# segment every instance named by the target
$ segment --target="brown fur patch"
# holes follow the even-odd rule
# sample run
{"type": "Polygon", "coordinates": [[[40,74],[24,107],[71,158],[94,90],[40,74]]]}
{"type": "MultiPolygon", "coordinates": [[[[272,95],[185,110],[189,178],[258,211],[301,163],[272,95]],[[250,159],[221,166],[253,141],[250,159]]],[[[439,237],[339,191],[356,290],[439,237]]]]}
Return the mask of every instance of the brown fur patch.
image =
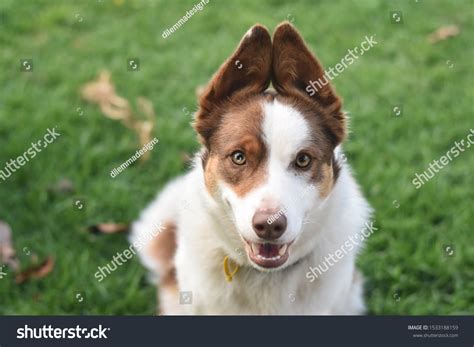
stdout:
{"type": "Polygon", "coordinates": [[[319,181],[320,195],[323,199],[324,198],[329,195],[332,189],[334,182],[334,178],[332,166],[327,164],[323,164],[321,168],[321,177],[319,181]]]}
{"type": "Polygon", "coordinates": [[[176,251],[176,224],[172,221],[165,221],[161,232],[151,240],[148,246],[148,254],[156,260],[160,265],[159,273],[160,279],[157,292],[157,296],[159,307],[157,311],[160,315],[169,313],[170,307],[173,307],[174,302],[178,303],[178,297],[179,291],[176,274],[176,270],[174,262],[174,258],[176,251]]]}
{"type": "Polygon", "coordinates": [[[222,121],[210,140],[208,159],[205,168],[205,174],[206,186],[211,193],[215,191],[218,181],[220,180],[230,185],[238,196],[242,196],[263,182],[266,176],[266,167],[265,162],[268,156],[267,149],[262,138],[262,133],[263,111],[262,107],[263,97],[258,96],[248,99],[242,100],[234,100],[232,105],[230,105],[227,113],[222,116],[222,121]],[[231,154],[237,150],[242,151],[246,157],[246,163],[243,165],[237,165],[231,161],[231,154]]]}
{"type": "Polygon", "coordinates": [[[160,285],[162,288],[167,287],[175,287],[177,284],[175,273],[174,257],[176,250],[176,224],[171,221],[165,221],[163,230],[154,238],[150,242],[148,249],[148,253],[161,265],[160,274],[160,285]]]}
{"type": "Polygon", "coordinates": [[[164,267],[168,267],[168,265],[172,265],[172,259],[174,255],[176,248],[176,226],[174,222],[168,221],[164,223],[163,230],[151,241],[150,248],[150,252],[155,259],[164,267]]]}
{"type": "Polygon", "coordinates": [[[237,49],[220,68],[211,80],[200,98],[199,109],[196,115],[196,121],[194,125],[202,143],[208,146],[211,137],[219,125],[222,121],[222,115],[228,111],[230,99],[237,99],[260,94],[264,92],[269,85],[271,77],[271,67],[272,47],[270,35],[267,29],[260,25],[256,25],[250,29],[251,34],[243,37],[237,49]]]}
{"type": "Polygon", "coordinates": [[[160,288],[164,290],[170,290],[174,292],[178,291],[177,279],[176,274],[176,270],[174,267],[169,271],[167,272],[161,277],[160,282],[160,288]]]}
{"type": "Polygon", "coordinates": [[[218,174],[219,160],[218,156],[215,155],[211,156],[207,153],[204,169],[204,176],[205,184],[207,189],[211,195],[215,194],[217,191],[218,182],[219,178],[218,174]]]}

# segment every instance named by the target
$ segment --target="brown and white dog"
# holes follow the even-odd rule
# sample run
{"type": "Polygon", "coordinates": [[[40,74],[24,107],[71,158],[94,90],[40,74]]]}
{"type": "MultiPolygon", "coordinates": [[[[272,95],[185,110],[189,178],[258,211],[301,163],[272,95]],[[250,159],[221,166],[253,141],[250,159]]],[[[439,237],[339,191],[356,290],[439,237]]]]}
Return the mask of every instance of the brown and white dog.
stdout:
{"type": "Polygon", "coordinates": [[[324,70],[293,26],[283,22],[276,29],[272,40],[266,28],[257,24],[247,32],[234,54],[220,67],[201,96],[198,110],[195,116],[195,129],[203,146],[190,172],[168,184],[134,224],[130,241],[134,243],[153,232],[161,222],[165,228],[139,252],[141,260],[159,280],[159,311],[166,314],[363,314],[362,279],[355,268],[355,257],[361,245],[357,244],[326,272],[316,277],[307,270],[322,263],[327,255],[339,248],[350,236],[360,232],[370,215],[370,207],[363,197],[342,156],[341,144],[346,134],[346,123],[341,101],[329,84],[311,96],[305,90],[309,82],[323,77],[324,70]],[[186,299],[180,299],[180,292],[185,292],[186,299]],[[271,81],[274,90],[267,91],[271,81]]]}

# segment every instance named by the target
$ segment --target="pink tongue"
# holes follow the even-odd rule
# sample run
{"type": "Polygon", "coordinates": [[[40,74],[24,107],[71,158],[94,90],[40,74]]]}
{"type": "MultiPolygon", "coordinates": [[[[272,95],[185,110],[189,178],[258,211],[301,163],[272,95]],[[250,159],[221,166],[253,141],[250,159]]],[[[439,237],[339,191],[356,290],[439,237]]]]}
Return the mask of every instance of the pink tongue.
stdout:
{"type": "Polygon", "coordinates": [[[266,244],[261,244],[259,250],[259,254],[264,257],[274,257],[279,255],[279,251],[278,253],[279,247],[276,245],[275,245],[268,243],[264,243],[266,244]]]}

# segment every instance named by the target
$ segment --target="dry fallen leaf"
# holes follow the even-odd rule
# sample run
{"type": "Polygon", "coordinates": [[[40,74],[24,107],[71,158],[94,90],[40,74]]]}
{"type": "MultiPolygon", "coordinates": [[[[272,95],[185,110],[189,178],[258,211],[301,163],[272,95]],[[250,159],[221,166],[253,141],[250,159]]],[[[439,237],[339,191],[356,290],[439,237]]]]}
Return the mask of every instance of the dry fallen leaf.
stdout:
{"type": "MultiPolygon", "coordinates": [[[[155,114],[153,108],[153,104],[148,99],[141,97],[137,97],[137,106],[141,111],[149,120],[145,121],[137,122],[134,127],[139,137],[140,143],[142,146],[148,143],[152,140],[151,136],[154,125],[155,114]]],[[[143,155],[144,160],[149,159],[150,155],[150,151],[146,151],[143,155]]]]}
{"type": "Polygon", "coordinates": [[[436,31],[429,35],[428,40],[431,44],[434,44],[440,41],[445,40],[451,37],[454,37],[458,35],[460,31],[459,27],[456,25],[446,25],[448,26],[443,26],[437,29],[436,31]]]}
{"type": "Polygon", "coordinates": [[[131,124],[129,123],[132,116],[132,111],[127,100],[117,95],[114,86],[111,81],[111,77],[109,71],[102,71],[99,75],[98,79],[88,83],[83,87],[81,92],[84,99],[88,102],[98,104],[106,117],[116,120],[119,120],[127,124],[131,124]]]}
{"type": "MultiPolygon", "coordinates": [[[[87,101],[91,103],[98,104],[103,114],[107,117],[114,120],[121,121],[123,125],[135,131],[139,140],[140,148],[151,141],[151,135],[154,127],[155,115],[153,109],[153,105],[148,99],[141,97],[137,97],[137,107],[148,120],[139,119],[133,110],[128,100],[117,95],[111,80],[111,74],[107,71],[102,71],[97,80],[87,83],[81,90],[82,97],[87,101]]],[[[144,161],[149,158],[150,154],[148,151],[139,158],[144,161]]]]}
{"type": "Polygon", "coordinates": [[[47,190],[50,192],[55,193],[59,193],[57,194],[63,193],[65,194],[74,192],[74,185],[71,180],[64,178],[63,178],[49,186],[47,190]]]}
{"type": "Polygon", "coordinates": [[[49,256],[41,263],[33,266],[21,272],[17,275],[15,280],[17,284],[21,284],[28,280],[33,278],[38,279],[44,278],[46,276],[53,270],[54,266],[54,261],[52,257],[49,256]]]}
{"type": "Polygon", "coordinates": [[[137,104],[139,108],[148,119],[153,120],[155,116],[153,108],[153,104],[147,99],[143,97],[138,97],[137,100],[137,104]]]}
{"type": "Polygon", "coordinates": [[[13,247],[12,240],[12,235],[10,226],[6,223],[0,221],[0,263],[8,265],[12,270],[17,271],[19,267],[19,263],[16,257],[16,253],[13,247]]]}
{"type": "Polygon", "coordinates": [[[125,232],[129,230],[129,224],[119,223],[101,223],[89,227],[88,229],[91,233],[98,234],[111,234],[125,232]]]}

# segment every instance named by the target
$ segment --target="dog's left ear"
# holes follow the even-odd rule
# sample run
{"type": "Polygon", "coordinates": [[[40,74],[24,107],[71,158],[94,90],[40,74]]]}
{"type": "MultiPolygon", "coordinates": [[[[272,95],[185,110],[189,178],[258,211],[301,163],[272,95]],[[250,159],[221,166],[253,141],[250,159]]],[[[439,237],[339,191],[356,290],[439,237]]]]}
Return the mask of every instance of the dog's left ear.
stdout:
{"type": "Polygon", "coordinates": [[[332,141],[335,146],[340,143],[344,139],[346,131],[344,115],[342,111],[342,102],[331,86],[322,66],[313,54],[309,50],[303,39],[294,27],[289,22],[284,22],[278,26],[273,35],[272,82],[275,89],[282,95],[305,99],[308,102],[314,105],[315,110],[320,110],[323,112],[315,112],[315,117],[320,117],[325,125],[327,129],[332,141]],[[314,81],[312,86],[310,81],[314,81]]]}
{"type": "Polygon", "coordinates": [[[194,127],[200,136],[201,141],[207,145],[210,138],[219,121],[219,117],[222,116],[222,109],[226,102],[233,98],[249,95],[253,95],[261,93],[268,88],[271,77],[271,69],[272,47],[270,34],[266,28],[260,25],[254,25],[246,34],[242,39],[237,49],[218,70],[209,83],[200,98],[199,109],[196,115],[194,127]]]}

